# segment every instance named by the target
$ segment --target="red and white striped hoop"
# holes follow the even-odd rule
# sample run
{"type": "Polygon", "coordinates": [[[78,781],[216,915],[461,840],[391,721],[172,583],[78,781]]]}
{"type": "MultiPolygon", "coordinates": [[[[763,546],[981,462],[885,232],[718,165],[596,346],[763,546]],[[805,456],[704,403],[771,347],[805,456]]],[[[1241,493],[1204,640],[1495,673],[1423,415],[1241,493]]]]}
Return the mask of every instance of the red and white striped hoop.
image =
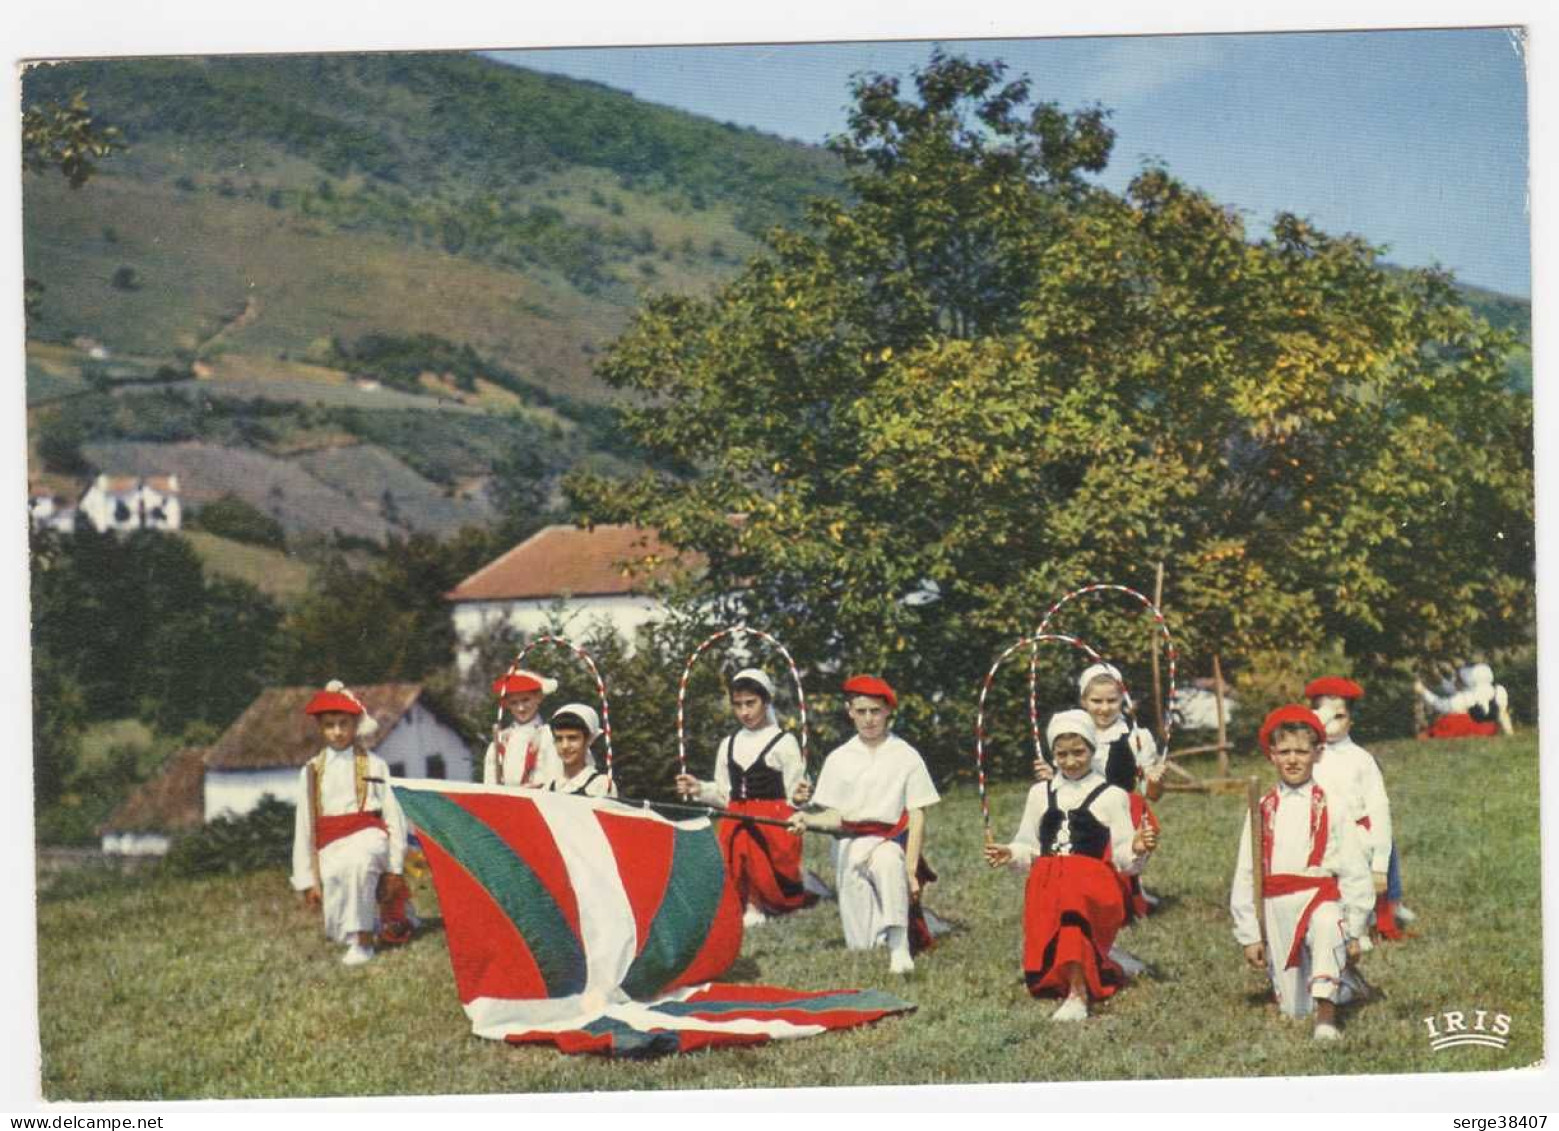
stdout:
{"type": "MultiPolygon", "coordinates": [[[[1023,648],[1030,648],[1036,661],[1041,644],[1062,643],[1086,654],[1093,663],[1102,659],[1097,651],[1081,639],[1063,634],[1038,633],[1021,638],[1003,651],[992,664],[982,682],[978,703],[975,732],[975,755],[979,798],[986,839],[990,839],[991,824],[984,759],[985,729],[985,708],[988,695],[1000,666],[1013,654],[1023,648]]],[[[1031,726],[1035,739],[1036,758],[1042,755],[1042,747],[1039,738],[1037,695],[1031,683],[1029,710],[1031,726]]]]}
{"type": "Polygon", "coordinates": [[[800,730],[800,751],[805,766],[808,743],[807,710],[804,690],[796,664],[787,649],[771,634],[740,623],[719,630],[701,642],[688,658],[679,681],[677,696],[677,736],[679,772],[686,775],[685,708],[685,696],[691,673],[699,657],[715,643],[728,636],[738,639],[746,635],[752,635],[769,643],[785,660],[796,690],[800,730]]]}
{"type": "MultiPolygon", "coordinates": [[[[1122,593],[1138,601],[1151,615],[1164,641],[1167,659],[1168,694],[1164,717],[1161,721],[1163,748],[1161,756],[1167,757],[1173,729],[1173,718],[1178,696],[1176,681],[1177,667],[1177,648],[1161,610],[1145,594],[1124,585],[1108,583],[1092,583],[1064,595],[1048,608],[1036,632],[1047,633],[1056,614],[1064,606],[1075,599],[1094,594],[1114,592],[1122,593]]],[[[1030,674],[1031,715],[1037,708],[1037,652],[1031,661],[1030,674]]],[[[1035,721],[1034,739],[1037,749],[1039,744],[1039,734],[1035,721]]]]}
{"type": "Polygon", "coordinates": [[[601,719],[607,778],[610,783],[613,775],[613,756],[609,707],[606,685],[594,660],[585,649],[564,637],[553,635],[543,635],[530,640],[518,653],[510,669],[511,673],[521,669],[526,656],[539,645],[548,644],[559,646],[570,651],[584,663],[593,677],[601,704],[601,719]]]}

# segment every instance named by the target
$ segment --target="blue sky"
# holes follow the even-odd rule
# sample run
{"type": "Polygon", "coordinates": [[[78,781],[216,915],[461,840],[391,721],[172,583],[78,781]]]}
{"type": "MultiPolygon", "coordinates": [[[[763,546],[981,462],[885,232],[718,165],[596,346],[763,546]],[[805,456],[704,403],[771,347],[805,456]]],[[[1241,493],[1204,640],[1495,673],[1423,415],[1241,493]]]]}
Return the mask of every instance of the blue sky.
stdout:
{"type": "MultiPolygon", "coordinates": [[[[1522,54],[1511,32],[1473,30],[946,41],[943,46],[979,58],[999,58],[1034,80],[1035,96],[1071,107],[1097,101],[1112,110],[1118,143],[1104,183],[1118,190],[1150,156],[1163,161],[1176,175],[1244,211],[1252,233],[1262,232],[1273,213],[1284,209],[1306,215],[1330,233],[1354,232],[1388,248],[1389,261],[1412,266],[1440,263],[1465,281],[1523,297],[1531,294],[1526,83],[1522,54]]],[[[850,76],[864,71],[908,75],[930,55],[929,41],[762,46],[569,49],[494,53],[523,66],[599,81],[658,103],[813,143],[844,128],[850,76]]]]}

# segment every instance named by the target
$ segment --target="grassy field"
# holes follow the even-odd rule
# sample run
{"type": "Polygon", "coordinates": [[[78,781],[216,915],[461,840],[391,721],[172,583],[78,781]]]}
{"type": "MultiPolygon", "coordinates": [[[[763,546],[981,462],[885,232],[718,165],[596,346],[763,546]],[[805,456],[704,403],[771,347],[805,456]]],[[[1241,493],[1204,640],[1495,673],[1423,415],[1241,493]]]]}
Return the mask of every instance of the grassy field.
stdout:
{"type": "MultiPolygon", "coordinates": [[[[917,1012],[872,1027],[759,1049],[722,1050],[646,1063],[614,1062],[504,1046],[473,1038],[457,1001],[443,940],[436,929],[362,969],[345,970],[277,872],[194,882],[157,881],[39,905],[39,992],[44,1096],[87,1100],[413,1093],[437,1094],[1472,1071],[1531,1066],[1543,1056],[1536,734],[1506,740],[1378,746],[1392,792],[1410,904],[1421,915],[1416,938],[1366,955],[1365,971],[1388,996],[1347,1016],[1344,1042],[1317,1046],[1302,1023],[1283,1023],[1263,1001],[1260,979],[1243,967],[1225,909],[1244,797],[1178,794],[1159,804],[1166,840],[1147,878],[1165,905],[1121,940],[1153,969],[1061,1042],[1046,1020],[1051,1006],[1029,999],[1018,972],[1022,880],[980,864],[978,811],[972,791],[953,790],[934,812],[928,850],[943,879],[931,887],[927,904],[962,924],[906,981],[889,976],[885,956],[846,953],[832,903],[750,932],[731,978],[808,988],[876,986],[917,1002],[917,1012]],[[1431,1051],[1422,1019],[1441,1010],[1481,1008],[1511,1015],[1510,1047],[1431,1051]]],[[[1025,791],[1017,783],[997,788],[993,800],[1000,837],[1015,823],[1025,791]]],[[[419,880],[418,907],[433,910],[431,889],[419,880]]],[[[824,873],[821,843],[813,843],[813,866],[824,873]]]]}
{"type": "Polygon", "coordinates": [[[255,586],[268,595],[284,603],[302,596],[308,589],[309,570],[306,564],[276,549],[239,542],[201,531],[184,531],[180,534],[194,546],[208,572],[246,582],[255,586]]]}

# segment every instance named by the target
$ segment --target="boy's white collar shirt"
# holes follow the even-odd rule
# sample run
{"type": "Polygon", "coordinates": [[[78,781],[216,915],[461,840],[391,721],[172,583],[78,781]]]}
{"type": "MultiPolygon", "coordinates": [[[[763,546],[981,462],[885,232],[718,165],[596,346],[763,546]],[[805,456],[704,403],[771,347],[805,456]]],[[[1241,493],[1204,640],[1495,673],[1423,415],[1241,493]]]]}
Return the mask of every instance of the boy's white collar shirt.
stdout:
{"type": "Polygon", "coordinates": [[[845,820],[895,823],[906,810],[925,808],[941,800],[920,755],[910,744],[890,733],[876,747],[870,747],[857,735],[827,755],[813,795],[813,802],[821,808],[836,810],[845,820]]]}
{"type": "Polygon", "coordinates": [[[1337,740],[1329,740],[1313,769],[1313,780],[1323,788],[1335,810],[1348,813],[1355,822],[1361,818],[1369,818],[1369,829],[1358,829],[1360,839],[1366,850],[1372,872],[1388,872],[1393,833],[1390,805],[1379,765],[1371,754],[1352,740],[1350,733],[1337,740]]]}

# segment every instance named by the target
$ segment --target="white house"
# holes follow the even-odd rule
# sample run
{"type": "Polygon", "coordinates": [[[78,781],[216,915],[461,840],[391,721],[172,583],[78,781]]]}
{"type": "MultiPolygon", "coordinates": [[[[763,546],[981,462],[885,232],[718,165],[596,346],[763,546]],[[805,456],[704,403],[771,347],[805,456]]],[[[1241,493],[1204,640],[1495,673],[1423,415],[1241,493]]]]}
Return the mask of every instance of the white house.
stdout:
{"type": "Polygon", "coordinates": [[[638,627],[665,617],[665,605],[647,592],[653,584],[686,569],[702,567],[702,556],[679,552],[664,544],[655,530],[628,525],[598,525],[586,530],[565,524],[544,528],[459,583],[445,598],[451,602],[460,673],[467,674],[476,658],[479,639],[486,631],[505,626],[529,636],[550,628],[555,614],[562,610],[564,634],[578,637],[603,622],[629,640],[638,627]]]}
{"type": "Polygon", "coordinates": [[[166,853],[175,834],[197,828],[203,823],[202,800],[202,782],[205,770],[204,760],[208,747],[189,747],[175,753],[157,776],[137,787],[99,829],[104,853],[129,856],[162,855],[166,853]]]}
{"type": "Polygon", "coordinates": [[[150,476],[144,478],[100,474],[83,495],[78,506],[79,512],[100,532],[146,529],[175,530],[181,528],[182,514],[177,475],[150,476]]]}
{"type": "MultiPolygon", "coordinates": [[[[214,744],[206,754],[203,784],[203,812],[206,822],[219,816],[248,814],[267,793],[291,805],[299,803],[299,768],[322,747],[314,723],[302,710],[317,689],[309,687],[271,689],[264,692],[214,744]]],[[[397,683],[366,686],[352,689],[380,726],[365,744],[386,761],[392,776],[473,780],[473,754],[454,727],[423,702],[422,685],[397,683]]]]}
{"type": "Polygon", "coordinates": [[[74,533],[77,519],[77,508],[58,495],[45,492],[36,492],[29,498],[29,514],[33,530],[51,530],[62,533],[74,533]]]}

